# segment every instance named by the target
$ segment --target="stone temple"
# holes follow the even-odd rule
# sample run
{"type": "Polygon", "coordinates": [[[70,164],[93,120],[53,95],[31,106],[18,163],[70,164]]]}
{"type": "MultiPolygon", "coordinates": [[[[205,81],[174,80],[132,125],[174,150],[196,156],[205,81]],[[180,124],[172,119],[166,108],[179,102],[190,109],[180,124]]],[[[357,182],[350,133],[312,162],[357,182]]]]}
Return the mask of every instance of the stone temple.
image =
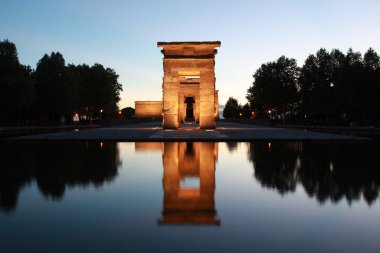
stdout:
{"type": "Polygon", "coordinates": [[[176,129],[180,127],[180,123],[190,121],[199,123],[199,127],[203,129],[211,129],[215,128],[215,120],[218,116],[218,92],[215,88],[215,74],[214,70],[215,62],[216,48],[221,46],[221,41],[209,41],[205,42],[158,42],[157,46],[161,48],[164,56],[163,61],[164,74],[162,87],[163,97],[163,101],[135,101],[135,110],[136,118],[163,118],[163,127],[166,129],[176,129]]]}

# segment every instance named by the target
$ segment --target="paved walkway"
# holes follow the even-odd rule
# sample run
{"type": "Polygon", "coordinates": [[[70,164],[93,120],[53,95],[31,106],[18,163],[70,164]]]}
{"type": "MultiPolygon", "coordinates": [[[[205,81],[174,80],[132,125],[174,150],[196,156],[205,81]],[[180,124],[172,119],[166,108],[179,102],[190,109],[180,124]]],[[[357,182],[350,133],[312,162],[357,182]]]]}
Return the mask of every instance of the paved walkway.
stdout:
{"type": "Polygon", "coordinates": [[[17,137],[6,139],[10,140],[29,141],[34,140],[38,141],[47,140],[82,140],[127,141],[220,141],[243,141],[266,140],[280,140],[303,141],[311,140],[326,141],[359,141],[368,139],[358,137],[307,131],[282,128],[267,127],[245,124],[222,122],[218,122],[216,130],[204,130],[190,125],[183,125],[181,129],[175,130],[163,130],[159,122],[132,124],[121,126],[81,130],[76,128],[72,131],[34,135],[17,137]]]}

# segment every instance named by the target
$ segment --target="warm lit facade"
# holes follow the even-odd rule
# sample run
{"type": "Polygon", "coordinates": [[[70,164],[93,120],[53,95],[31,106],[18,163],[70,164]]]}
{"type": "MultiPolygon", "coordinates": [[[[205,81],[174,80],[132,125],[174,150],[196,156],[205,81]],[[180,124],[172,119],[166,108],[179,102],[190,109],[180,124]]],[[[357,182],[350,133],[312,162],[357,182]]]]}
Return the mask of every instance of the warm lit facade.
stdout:
{"type": "Polygon", "coordinates": [[[162,52],[164,56],[163,61],[164,76],[163,79],[163,110],[164,128],[179,128],[179,124],[188,118],[193,119],[199,123],[200,128],[215,128],[215,118],[218,114],[217,101],[217,92],[215,89],[215,74],[214,69],[215,63],[216,47],[220,47],[221,44],[218,40],[213,42],[158,42],[157,45],[162,48],[162,52]]]}
{"type": "MultiPolygon", "coordinates": [[[[215,128],[215,118],[219,116],[218,99],[218,92],[215,88],[215,74],[214,70],[215,62],[216,48],[221,46],[221,42],[216,41],[206,42],[157,42],[158,47],[162,48],[164,77],[162,86],[163,98],[161,111],[163,119],[163,127],[167,129],[175,129],[179,128],[181,122],[190,121],[199,123],[200,128],[207,129],[211,129],[215,128]]],[[[148,103],[142,104],[147,101],[140,101],[135,107],[139,106],[139,113],[135,115],[138,118],[149,118],[149,112],[155,110],[156,106],[148,103]]]]}
{"type": "Polygon", "coordinates": [[[135,117],[140,119],[147,118],[151,118],[149,119],[156,118],[162,118],[162,101],[135,101],[135,117]]]}

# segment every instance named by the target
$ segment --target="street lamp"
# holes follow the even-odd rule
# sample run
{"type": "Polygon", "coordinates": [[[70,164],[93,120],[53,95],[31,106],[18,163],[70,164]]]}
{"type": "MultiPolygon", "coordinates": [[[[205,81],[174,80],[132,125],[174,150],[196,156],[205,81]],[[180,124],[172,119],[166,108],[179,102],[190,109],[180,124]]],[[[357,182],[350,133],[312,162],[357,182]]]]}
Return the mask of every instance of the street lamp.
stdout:
{"type": "Polygon", "coordinates": [[[103,109],[100,109],[100,123],[102,121],[102,117],[103,109]]]}

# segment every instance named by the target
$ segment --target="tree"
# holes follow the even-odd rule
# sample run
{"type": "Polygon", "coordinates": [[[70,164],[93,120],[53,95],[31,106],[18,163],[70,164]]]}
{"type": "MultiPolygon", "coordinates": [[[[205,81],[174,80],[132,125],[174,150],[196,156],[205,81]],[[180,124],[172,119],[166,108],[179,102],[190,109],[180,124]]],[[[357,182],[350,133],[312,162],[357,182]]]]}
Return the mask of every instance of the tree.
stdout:
{"type": "Polygon", "coordinates": [[[252,109],[260,114],[268,110],[280,112],[283,118],[285,117],[285,113],[294,109],[297,101],[297,82],[299,74],[299,70],[295,59],[290,59],[282,55],[277,61],[264,64],[253,74],[254,80],[252,86],[247,91],[246,97],[252,109]]]}
{"type": "Polygon", "coordinates": [[[127,119],[130,119],[134,118],[135,114],[135,109],[131,107],[125,107],[127,108],[123,108],[122,111],[121,109],[123,117],[127,119]]]}
{"type": "Polygon", "coordinates": [[[337,79],[343,66],[344,56],[339,50],[334,50],[330,53],[323,49],[318,50],[315,55],[309,55],[304,64],[301,70],[299,79],[300,97],[300,104],[299,111],[301,115],[304,115],[316,122],[322,122],[329,123],[340,114],[338,107],[338,102],[336,98],[336,89],[337,79]]]}
{"type": "Polygon", "coordinates": [[[247,103],[245,104],[241,107],[241,109],[242,117],[246,119],[248,119],[252,116],[252,112],[248,103],[247,103]]]}
{"type": "Polygon", "coordinates": [[[16,123],[20,124],[27,114],[34,99],[34,85],[32,79],[33,72],[29,66],[24,66],[19,63],[17,51],[15,44],[7,40],[0,42],[0,109],[0,124],[16,123]]]}
{"type": "Polygon", "coordinates": [[[36,112],[41,116],[48,117],[52,120],[56,120],[61,114],[71,115],[74,110],[75,104],[78,99],[78,91],[76,79],[73,74],[65,65],[65,61],[62,55],[63,54],[52,52],[50,56],[46,54],[38,62],[35,76],[37,96],[35,106],[36,112]]]}
{"type": "Polygon", "coordinates": [[[363,99],[362,101],[364,109],[363,120],[374,120],[380,118],[380,113],[378,110],[378,99],[380,96],[380,58],[378,54],[370,47],[364,55],[363,62],[364,66],[363,85],[362,83],[363,89],[363,99]]]}
{"type": "Polygon", "coordinates": [[[240,108],[240,107],[237,100],[235,98],[231,97],[229,97],[229,98],[225,105],[223,112],[223,117],[227,119],[234,119],[239,118],[240,108]]]}
{"type": "Polygon", "coordinates": [[[22,119],[34,117],[38,119],[50,120],[50,122],[57,122],[61,115],[65,115],[69,118],[74,113],[78,113],[98,116],[101,109],[105,116],[114,114],[118,110],[117,104],[120,100],[120,91],[122,91],[122,86],[118,81],[118,75],[113,69],[105,68],[100,64],[96,64],[91,67],[87,65],[80,65],[76,66],[72,64],[66,67],[64,57],[58,52],[53,52],[49,55],[45,54],[39,61],[35,72],[28,66],[24,66],[19,63],[15,44],[5,40],[0,43],[0,125],[7,124],[21,123],[22,119]]]}
{"type": "Polygon", "coordinates": [[[109,68],[105,68],[100,64],[95,64],[90,67],[84,64],[79,66],[70,65],[68,66],[76,77],[78,81],[79,100],[76,106],[76,110],[83,113],[96,114],[103,110],[104,114],[112,115],[118,108],[117,104],[120,100],[120,91],[122,91],[122,86],[118,81],[118,76],[114,70],[109,68]]]}
{"type": "Polygon", "coordinates": [[[341,72],[340,78],[338,79],[336,88],[337,90],[337,98],[341,108],[347,116],[348,121],[358,121],[361,117],[364,110],[363,103],[365,99],[365,93],[362,85],[364,76],[364,67],[362,57],[360,52],[355,52],[350,48],[347,53],[345,57],[341,72]]]}

